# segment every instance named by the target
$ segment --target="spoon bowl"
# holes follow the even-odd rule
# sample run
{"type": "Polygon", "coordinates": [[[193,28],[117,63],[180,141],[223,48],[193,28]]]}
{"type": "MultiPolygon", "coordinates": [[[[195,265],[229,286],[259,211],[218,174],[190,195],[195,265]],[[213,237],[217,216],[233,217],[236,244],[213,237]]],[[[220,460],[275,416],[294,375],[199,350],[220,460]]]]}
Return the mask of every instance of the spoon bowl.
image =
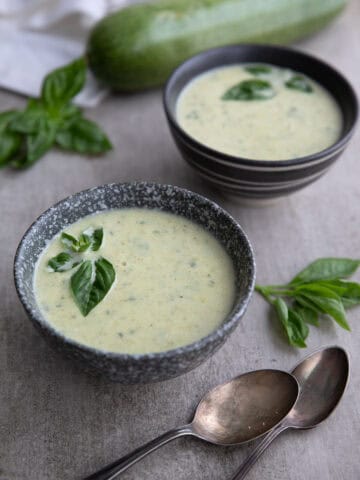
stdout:
{"type": "Polygon", "coordinates": [[[285,372],[276,370],[259,370],[241,375],[211,390],[201,401],[198,406],[191,426],[195,435],[209,442],[221,445],[233,445],[250,441],[264,434],[280,422],[291,410],[298,395],[298,385],[292,376],[285,372]]]}
{"type": "Polygon", "coordinates": [[[285,420],[292,428],[306,429],[315,427],[329,416],[337,406],[344,392],[347,382],[349,374],[349,364],[348,357],[345,351],[338,347],[330,347],[316,352],[308,357],[293,369],[292,373],[297,379],[301,387],[298,400],[285,420]]]}

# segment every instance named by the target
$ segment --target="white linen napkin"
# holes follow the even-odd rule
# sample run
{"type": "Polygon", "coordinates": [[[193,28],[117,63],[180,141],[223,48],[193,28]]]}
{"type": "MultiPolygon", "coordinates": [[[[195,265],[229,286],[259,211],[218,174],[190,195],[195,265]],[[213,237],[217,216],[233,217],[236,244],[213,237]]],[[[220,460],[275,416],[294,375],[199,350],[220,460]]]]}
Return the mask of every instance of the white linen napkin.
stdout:
{"type": "MultiPolygon", "coordinates": [[[[0,0],[0,87],[12,91],[29,96],[38,96],[43,78],[50,71],[69,62],[83,54],[89,30],[93,24],[109,12],[130,3],[135,0],[0,0]]],[[[98,84],[90,73],[85,87],[75,99],[77,104],[84,107],[94,107],[106,96],[107,90],[98,84]]]]}

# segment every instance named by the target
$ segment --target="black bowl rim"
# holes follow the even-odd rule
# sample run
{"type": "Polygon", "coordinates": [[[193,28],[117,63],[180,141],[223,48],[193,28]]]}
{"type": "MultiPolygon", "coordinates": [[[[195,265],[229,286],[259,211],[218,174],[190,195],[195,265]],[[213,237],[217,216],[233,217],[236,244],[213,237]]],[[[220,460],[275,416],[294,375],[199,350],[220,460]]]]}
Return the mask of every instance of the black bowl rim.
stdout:
{"type": "Polygon", "coordinates": [[[16,251],[14,259],[13,272],[17,294],[29,318],[35,323],[63,341],[64,343],[83,351],[103,357],[125,361],[140,362],[147,360],[151,360],[180,357],[185,354],[198,351],[215,341],[218,337],[222,338],[227,336],[240,320],[246,310],[254,290],[256,275],[256,266],[253,248],[246,234],[238,222],[224,209],[215,202],[204,196],[187,189],[173,185],[142,181],[132,181],[134,182],[110,183],[101,185],[83,190],[62,199],[51,206],[38,216],[28,228],[22,237],[16,251]],[[234,305],[219,327],[206,336],[190,344],[173,349],[159,352],[140,354],[129,354],[103,350],[83,344],[64,335],[54,327],[41,315],[34,315],[33,311],[27,300],[27,296],[21,285],[21,253],[27,239],[31,234],[36,225],[52,211],[56,210],[62,203],[75,201],[85,194],[90,193],[95,195],[98,190],[104,188],[114,188],[129,187],[139,185],[169,188],[189,194],[193,197],[205,202],[212,208],[219,212],[234,225],[239,235],[248,248],[251,268],[249,285],[245,292],[243,301],[235,301],[234,305]]]}
{"type": "MultiPolygon", "coordinates": [[[[318,161],[325,157],[331,156],[341,150],[348,142],[352,136],[359,116],[359,103],[354,89],[346,77],[330,64],[315,56],[301,51],[292,47],[288,47],[266,44],[243,43],[241,44],[234,44],[205,50],[189,58],[183,62],[172,72],[163,89],[163,105],[167,119],[172,127],[189,143],[201,152],[209,156],[222,159],[222,161],[240,165],[274,168],[309,164],[314,161],[318,161]],[[306,156],[283,160],[258,160],[227,154],[209,147],[190,136],[177,122],[175,115],[172,115],[171,111],[168,105],[168,98],[172,80],[186,65],[197,62],[208,55],[219,53],[230,50],[239,50],[254,49],[271,52],[277,55],[284,53],[290,54],[307,60],[319,65],[320,64],[331,70],[336,75],[345,83],[348,89],[349,95],[354,108],[354,120],[347,133],[342,133],[340,137],[335,143],[320,151],[306,156]]],[[[218,66],[223,65],[220,61],[218,66]]],[[[327,88],[331,95],[333,93],[327,88]]]]}

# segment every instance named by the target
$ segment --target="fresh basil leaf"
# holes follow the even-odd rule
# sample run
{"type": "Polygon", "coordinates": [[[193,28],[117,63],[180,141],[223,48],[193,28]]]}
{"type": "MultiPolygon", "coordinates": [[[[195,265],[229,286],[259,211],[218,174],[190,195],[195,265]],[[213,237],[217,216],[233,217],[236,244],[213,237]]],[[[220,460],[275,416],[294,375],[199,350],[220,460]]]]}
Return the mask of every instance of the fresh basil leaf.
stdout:
{"type": "Polygon", "coordinates": [[[79,238],[78,245],[78,252],[84,252],[88,250],[90,248],[91,244],[91,238],[87,235],[88,234],[82,233],[79,238]]]}
{"type": "Polygon", "coordinates": [[[280,298],[276,298],[274,302],[274,306],[277,312],[278,317],[281,323],[290,344],[297,347],[304,348],[306,347],[305,339],[307,338],[309,331],[307,325],[303,321],[301,317],[293,310],[289,309],[285,301],[280,298]]]}
{"type": "Polygon", "coordinates": [[[348,277],[354,273],[360,265],[360,260],[355,260],[347,258],[322,258],[313,262],[307,267],[294,277],[290,284],[290,285],[327,280],[334,280],[348,277]]]}
{"type": "Polygon", "coordinates": [[[66,104],[60,109],[58,113],[59,117],[59,130],[63,131],[68,129],[82,116],[82,112],[81,109],[76,106],[72,104],[66,104]]]}
{"type": "Polygon", "coordinates": [[[276,309],[278,316],[283,326],[287,325],[288,317],[288,309],[287,305],[285,301],[279,297],[280,298],[275,299],[274,304],[275,309],[276,309]]]}
{"type": "Polygon", "coordinates": [[[100,248],[102,244],[103,238],[103,228],[94,229],[91,227],[89,228],[83,232],[82,236],[84,236],[87,240],[88,244],[91,248],[92,251],[98,251],[100,248]]]}
{"type": "Polygon", "coordinates": [[[94,251],[98,251],[100,248],[102,244],[103,240],[103,229],[101,228],[97,228],[99,229],[95,229],[92,236],[92,250],[94,251]]]}
{"type": "Polygon", "coordinates": [[[295,294],[307,292],[319,296],[330,298],[334,298],[338,300],[340,300],[340,296],[334,291],[327,287],[318,283],[309,283],[301,285],[295,287],[294,295],[295,294]]]}
{"type": "Polygon", "coordinates": [[[322,282],[321,281],[321,285],[325,286],[330,289],[337,293],[339,297],[341,297],[342,302],[345,308],[348,308],[360,304],[360,284],[355,282],[348,282],[341,280],[332,280],[334,281],[322,282]]]}
{"type": "Polygon", "coordinates": [[[360,304],[360,300],[358,297],[357,299],[353,298],[346,297],[342,297],[341,300],[343,305],[345,309],[347,309],[351,308],[360,304]]]}
{"type": "Polygon", "coordinates": [[[77,239],[73,236],[62,231],[60,239],[62,244],[67,248],[75,252],[78,252],[79,247],[79,243],[77,239]]]}
{"type": "Polygon", "coordinates": [[[90,297],[93,285],[94,272],[94,266],[92,261],[89,260],[84,262],[72,276],[70,282],[71,290],[74,296],[76,302],[82,314],[85,316],[89,313],[91,309],[89,307],[90,297]]]}
{"type": "Polygon", "coordinates": [[[9,162],[14,154],[18,151],[21,144],[21,137],[16,133],[5,129],[3,130],[0,129],[0,168],[6,166],[9,162]]]}
{"type": "Polygon", "coordinates": [[[6,110],[8,111],[1,112],[0,115],[0,132],[6,129],[8,125],[20,112],[16,110],[6,110]]]}
{"type": "Polygon", "coordinates": [[[340,297],[345,293],[347,289],[340,285],[341,284],[337,283],[342,281],[334,280],[331,280],[327,281],[321,281],[317,282],[317,285],[324,287],[328,289],[329,289],[335,293],[340,297]]]}
{"type": "Polygon", "coordinates": [[[21,144],[21,139],[20,135],[15,132],[10,131],[9,125],[19,113],[19,111],[13,110],[8,110],[0,113],[0,168],[6,166],[9,162],[14,154],[18,151],[21,144]]]}
{"type": "Polygon", "coordinates": [[[238,100],[245,101],[262,100],[266,100],[271,98],[275,96],[275,91],[272,86],[269,82],[261,79],[252,79],[250,80],[245,80],[227,90],[222,97],[223,100],[238,100]]]}
{"type": "Polygon", "coordinates": [[[298,313],[298,312],[293,309],[288,309],[288,322],[289,326],[288,328],[290,336],[289,340],[292,345],[301,348],[306,348],[306,344],[305,341],[308,336],[309,332],[309,328],[302,318],[298,313]]]}
{"type": "Polygon", "coordinates": [[[36,133],[43,128],[47,120],[47,113],[44,107],[40,101],[36,99],[29,99],[26,109],[15,116],[10,123],[9,127],[13,131],[21,133],[30,134],[36,133]]]}
{"type": "Polygon", "coordinates": [[[256,64],[252,65],[249,65],[245,67],[245,70],[253,75],[259,75],[271,73],[272,69],[270,66],[262,64],[256,64]]]}
{"type": "Polygon", "coordinates": [[[57,108],[62,105],[68,103],[75,95],[79,93],[85,84],[86,76],[86,63],[84,58],[82,57],[63,67],[61,67],[49,73],[44,79],[41,92],[41,99],[47,107],[53,107],[57,108]]]}
{"type": "Polygon", "coordinates": [[[112,144],[104,132],[93,122],[84,118],[79,118],[66,130],[59,131],[56,136],[56,141],[58,145],[64,149],[69,150],[76,151],[80,153],[96,154],[104,152],[112,149],[112,144]]]}
{"type": "Polygon", "coordinates": [[[301,294],[313,302],[317,307],[330,316],[343,328],[350,331],[350,328],[347,322],[344,307],[342,303],[340,298],[327,297],[323,296],[319,296],[314,293],[309,293],[305,291],[301,294]]]}
{"type": "Polygon", "coordinates": [[[61,235],[61,241],[64,246],[72,251],[81,253],[86,251],[90,248],[94,251],[98,251],[102,245],[103,237],[103,228],[94,229],[90,227],[81,234],[78,240],[73,236],[64,232],[61,235]]]}
{"type": "Polygon", "coordinates": [[[103,258],[100,258],[94,262],[89,260],[84,262],[72,276],[70,281],[72,293],[81,312],[85,316],[87,316],[91,310],[97,306],[103,299],[109,291],[116,278],[115,271],[111,263],[107,260],[103,258]]]}
{"type": "Polygon", "coordinates": [[[79,258],[75,258],[70,254],[66,252],[61,252],[56,256],[52,258],[48,261],[48,267],[50,271],[55,272],[63,272],[71,269],[75,267],[83,261],[79,258]]]}
{"type": "Polygon", "coordinates": [[[26,143],[27,154],[26,155],[26,161],[24,165],[26,167],[31,165],[37,160],[41,157],[53,146],[55,139],[56,130],[56,126],[55,126],[47,122],[35,133],[31,134],[27,136],[26,143]]]}
{"type": "Polygon", "coordinates": [[[304,296],[300,294],[298,295],[294,295],[294,297],[297,303],[298,303],[303,307],[313,312],[313,314],[318,316],[324,313],[322,309],[320,308],[310,300],[304,296]]]}
{"type": "Polygon", "coordinates": [[[292,76],[289,80],[285,82],[285,86],[288,88],[300,91],[305,93],[309,93],[313,92],[313,89],[309,81],[305,76],[297,74],[297,75],[292,76]]]}
{"type": "Polygon", "coordinates": [[[298,314],[305,323],[310,324],[317,327],[319,326],[319,313],[310,308],[295,303],[293,310],[298,314]]]}

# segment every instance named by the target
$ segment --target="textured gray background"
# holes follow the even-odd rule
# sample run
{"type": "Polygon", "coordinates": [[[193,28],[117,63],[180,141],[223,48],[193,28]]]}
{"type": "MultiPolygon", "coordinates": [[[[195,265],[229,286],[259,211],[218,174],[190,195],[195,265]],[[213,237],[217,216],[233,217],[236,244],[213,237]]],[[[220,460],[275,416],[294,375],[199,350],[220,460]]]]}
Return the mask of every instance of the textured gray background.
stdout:
{"type": "MultiPolygon", "coordinates": [[[[267,209],[245,208],[228,201],[197,178],[181,159],[170,137],[162,109],[160,91],[127,96],[113,96],[89,114],[103,125],[115,144],[115,150],[105,158],[93,159],[52,151],[32,169],[19,173],[2,170],[0,177],[1,238],[0,245],[0,295],[1,301],[0,336],[0,480],[58,480],[77,479],[166,430],[188,421],[198,400],[211,387],[241,372],[262,367],[289,368],[310,350],[326,344],[338,343],[349,351],[352,364],[352,377],[344,399],[333,417],[316,431],[286,433],[276,441],[248,476],[249,480],[356,480],[360,479],[360,406],[359,398],[360,376],[360,308],[349,313],[352,333],[343,332],[330,321],[324,320],[319,330],[312,329],[307,351],[298,351],[287,347],[269,315],[268,306],[256,294],[243,321],[231,338],[215,356],[193,372],[174,380],[155,385],[124,387],[88,377],[53,353],[38,335],[27,319],[16,296],[12,278],[12,261],[16,246],[28,225],[45,209],[68,194],[103,183],[140,179],[177,184],[204,194],[217,201],[236,217],[249,235],[255,249],[258,269],[258,281],[262,283],[286,281],[305,264],[319,256],[360,256],[359,233],[360,215],[359,160],[360,136],[358,131],[346,153],[325,177],[305,190],[267,209]]],[[[227,479],[252,447],[226,449],[207,445],[197,440],[181,439],[163,448],[129,470],[123,479],[227,479]]],[[[344,15],[326,30],[299,45],[303,49],[324,58],[346,74],[360,93],[360,1],[353,0],[344,15]]],[[[1,110],[24,105],[24,100],[1,91],[0,96],[1,110]]]]}

